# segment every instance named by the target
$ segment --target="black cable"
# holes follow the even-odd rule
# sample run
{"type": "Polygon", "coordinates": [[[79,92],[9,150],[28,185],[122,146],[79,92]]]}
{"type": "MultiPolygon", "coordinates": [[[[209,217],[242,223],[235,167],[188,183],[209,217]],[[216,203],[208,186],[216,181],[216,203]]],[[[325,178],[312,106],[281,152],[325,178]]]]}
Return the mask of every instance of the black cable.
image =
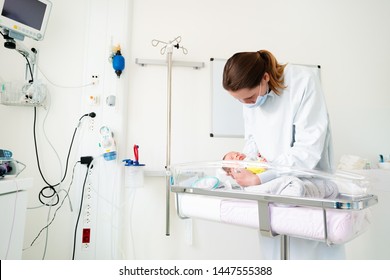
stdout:
{"type": "MultiPolygon", "coordinates": [[[[73,183],[74,174],[75,172],[75,168],[78,163],[82,163],[79,161],[78,161],[73,165],[72,179],[69,185],[69,187],[65,196],[62,200],[61,203],[57,209],[56,207],[56,209],[51,220],[46,226],[41,229],[30,245],[31,248],[43,231],[51,225],[54,221],[56,217],[56,215],[58,211],[63,205],[65,200],[69,195],[70,190],[73,183]]],[[[24,250],[26,250],[25,248],[24,250]]]]}
{"type": "MultiPolygon", "coordinates": [[[[61,182],[63,182],[66,176],[68,167],[69,160],[71,152],[71,151],[73,144],[76,133],[79,126],[78,124],[78,126],[75,129],[72,137],[71,144],[70,144],[68,152],[67,157],[66,163],[64,176],[61,182]]],[[[96,115],[96,113],[92,112],[88,114],[84,114],[84,115],[80,117],[79,121],[79,125],[80,123],[81,121],[84,117],[88,116],[92,118],[94,118],[96,115]]]]}
{"type": "Polygon", "coordinates": [[[42,188],[38,195],[39,201],[43,204],[47,206],[53,206],[57,205],[59,201],[59,197],[57,192],[54,187],[56,186],[54,186],[47,182],[47,181],[42,172],[40,164],[38,149],[37,145],[36,132],[36,118],[37,120],[36,114],[37,108],[34,106],[34,110],[33,129],[33,134],[35,151],[37,162],[38,169],[40,173],[41,177],[47,185],[46,187],[42,188]],[[41,195],[45,198],[51,198],[55,196],[57,198],[56,199],[55,203],[50,203],[50,204],[42,202],[41,195]],[[48,189],[52,190],[52,194],[48,195],[43,194],[48,189]]]}
{"type": "Polygon", "coordinates": [[[93,166],[90,167],[90,168],[88,167],[86,172],[83,184],[81,196],[80,205],[78,215],[75,226],[74,234],[73,247],[72,260],[74,260],[75,256],[75,250],[77,239],[76,240],[77,235],[77,231],[80,218],[82,210],[83,203],[84,197],[85,187],[88,176],[89,170],[91,168],[92,170],[93,166]]]}
{"type": "Polygon", "coordinates": [[[65,170],[64,175],[60,182],[54,184],[50,184],[46,179],[41,169],[38,150],[36,136],[36,108],[34,105],[34,113],[33,132],[35,151],[37,162],[38,169],[43,180],[47,186],[43,187],[39,193],[38,198],[40,202],[44,205],[49,206],[56,206],[59,202],[59,197],[55,187],[61,184],[65,179],[67,175],[69,160],[74,141],[76,133],[82,119],[87,116],[94,118],[97,114],[93,112],[86,114],[82,115],[79,120],[79,122],[74,131],[72,137],[67,156],[65,170]],[[42,197],[46,199],[53,198],[55,195],[56,199],[54,203],[45,203],[42,199],[42,197]],[[52,192],[47,195],[44,193],[49,190],[52,192]]]}
{"type": "Polygon", "coordinates": [[[36,131],[36,126],[37,114],[37,110],[36,106],[34,106],[34,110],[33,127],[33,134],[35,150],[36,157],[37,161],[38,169],[42,178],[47,185],[52,186],[50,183],[48,183],[43,174],[41,169],[40,164],[38,150],[37,146],[36,131]]]}

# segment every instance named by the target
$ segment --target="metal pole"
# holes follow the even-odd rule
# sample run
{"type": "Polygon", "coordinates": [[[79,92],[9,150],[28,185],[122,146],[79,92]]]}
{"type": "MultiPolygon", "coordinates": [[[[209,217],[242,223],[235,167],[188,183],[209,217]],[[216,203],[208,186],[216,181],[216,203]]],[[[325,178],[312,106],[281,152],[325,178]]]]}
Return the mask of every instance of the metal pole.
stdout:
{"type": "Polygon", "coordinates": [[[166,167],[165,165],[166,171],[166,236],[170,236],[170,180],[171,172],[170,168],[171,160],[171,88],[172,66],[172,44],[167,45],[167,63],[168,67],[167,74],[167,136],[166,143],[167,141],[166,154],[166,167]]]}
{"type": "Polygon", "coordinates": [[[172,69],[172,59],[173,47],[182,49],[184,54],[187,54],[187,50],[183,46],[179,46],[181,39],[180,35],[173,40],[167,43],[156,39],[152,40],[152,45],[155,47],[161,43],[165,46],[161,48],[160,53],[163,54],[167,53],[167,107],[167,124],[166,163],[165,167],[166,171],[166,235],[169,236],[170,234],[170,190],[171,172],[170,168],[171,162],[171,91],[172,69]]]}
{"type": "Polygon", "coordinates": [[[281,235],[280,238],[280,256],[281,260],[288,260],[289,258],[289,236],[285,235],[281,235]]]}

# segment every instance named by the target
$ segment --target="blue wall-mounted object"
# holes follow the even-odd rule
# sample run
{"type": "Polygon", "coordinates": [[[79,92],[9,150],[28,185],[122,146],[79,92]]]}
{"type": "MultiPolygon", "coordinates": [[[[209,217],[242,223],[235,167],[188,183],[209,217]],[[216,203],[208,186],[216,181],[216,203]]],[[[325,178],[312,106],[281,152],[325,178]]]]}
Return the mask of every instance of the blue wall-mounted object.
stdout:
{"type": "Polygon", "coordinates": [[[121,74],[125,67],[125,60],[123,56],[122,55],[120,50],[117,50],[113,57],[112,61],[112,65],[118,78],[120,78],[121,74]]]}

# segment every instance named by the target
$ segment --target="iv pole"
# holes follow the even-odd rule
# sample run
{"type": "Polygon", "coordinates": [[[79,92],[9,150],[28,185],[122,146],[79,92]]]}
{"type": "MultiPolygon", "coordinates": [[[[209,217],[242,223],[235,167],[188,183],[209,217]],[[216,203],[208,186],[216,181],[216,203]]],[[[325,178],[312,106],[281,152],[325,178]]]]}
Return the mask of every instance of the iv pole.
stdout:
{"type": "Polygon", "coordinates": [[[170,236],[170,184],[171,172],[170,168],[171,162],[171,98],[172,66],[172,58],[173,48],[181,48],[184,54],[188,54],[187,49],[186,49],[178,44],[181,42],[181,37],[179,36],[171,41],[167,42],[156,40],[152,40],[152,45],[155,47],[160,44],[160,43],[164,45],[161,49],[160,52],[162,55],[166,53],[167,55],[167,116],[167,120],[166,158],[166,163],[165,167],[166,171],[166,217],[166,236],[170,236]]]}

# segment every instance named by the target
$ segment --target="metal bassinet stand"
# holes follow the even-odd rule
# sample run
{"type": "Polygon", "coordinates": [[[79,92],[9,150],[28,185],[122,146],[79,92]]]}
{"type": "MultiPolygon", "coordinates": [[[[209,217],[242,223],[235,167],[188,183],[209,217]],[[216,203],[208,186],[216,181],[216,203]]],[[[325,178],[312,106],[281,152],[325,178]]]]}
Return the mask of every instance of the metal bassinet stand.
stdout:
{"type": "MultiPolygon", "coordinates": [[[[173,185],[170,190],[176,194],[176,202],[179,198],[179,194],[188,194],[229,198],[257,201],[258,205],[259,229],[263,236],[273,237],[276,236],[272,233],[270,224],[270,212],[269,208],[270,204],[278,204],[290,206],[295,206],[308,207],[322,209],[323,214],[324,234],[324,241],[330,244],[328,240],[327,218],[326,211],[331,209],[355,211],[359,211],[370,207],[378,203],[378,198],[376,195],[368,194],[356,196],[342,195],[334,199],[318,199],[299,197],[292,197],[276,195],[262,194],[245,192],[234,190],[213,190],[179,186],[173,185]]],[[[289,235],[281,235],[281,260],[285,260],[289,259],[289,235]]],[[[177,211],[180,218],[189,218],[181,216],[178,202],[177,203],[177,211]]]]}

